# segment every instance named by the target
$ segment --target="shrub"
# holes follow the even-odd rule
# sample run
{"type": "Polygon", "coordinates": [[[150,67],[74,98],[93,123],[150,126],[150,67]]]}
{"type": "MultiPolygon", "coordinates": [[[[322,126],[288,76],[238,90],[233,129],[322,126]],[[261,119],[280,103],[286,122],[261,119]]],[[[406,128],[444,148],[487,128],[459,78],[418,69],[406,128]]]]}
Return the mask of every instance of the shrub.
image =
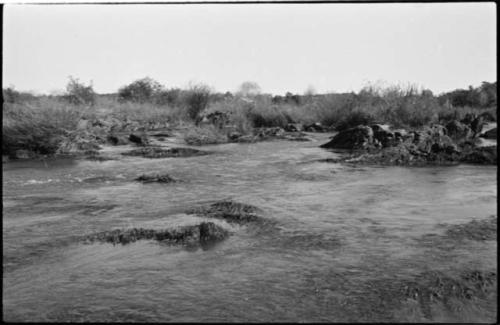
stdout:
{"type": "Polygon", "coordinates": [[[355,110],[348,113],[341,120],[336,126],[337,131],[341,131],[360,125],[367,125],[375,123],[375,117],[371,114],[361,110],[355,110]]]}
{"type": "Polygon", "coordinates": [[[66,93],[64,96],[65,99],[72,104],[79,105],[89,105],[91,106],[95,104],[96,97],[96,93],[94,92],[92,84],[90,84],[87,86],[79,82],[79,80],[70,76],[69,79],[70,79],[66,87],[66,93]]]}
{"type": "Polygon", "coordinates": [[[163,90],[163,86],[156,81],[148,77],[146,77],[141,79],[137,80],[126,86],[124,86],[118,90],[118,100],[122,102],[127,101],[137,102],[141,103],[148,102],[152,102],[154,97],[163,90]]]}
{"type": "Polygon", "coordinates": [[[180,101],[182,91],[178,88],[172,88],[174,89],[167,90],[163,90],[157,91],[155,95],[154,96],[154,103],[158,105],[169,105],[171,106],[178,105],[180,101]]]}
{"type": "Polygon", "coordinates": [[[16,91],[13,87],[9,87],[5,89],[4,88],[2,93],[3,95],[3,102],[6,103],[19,103],[27,101],[34,100],[36,97],[32,94],[28,92],[22,92],[16,91]]]}
{"type": "Polygon", "coordinates": [[[187,115],[191,120],[196,121],[201,112],[208,106],[209,102],[210,94],[211,92],[209,87],[205,85],[201,84],[191,85],[189,89],[184,94],[184,102],[186,106],[187,110],[187,115]]]}

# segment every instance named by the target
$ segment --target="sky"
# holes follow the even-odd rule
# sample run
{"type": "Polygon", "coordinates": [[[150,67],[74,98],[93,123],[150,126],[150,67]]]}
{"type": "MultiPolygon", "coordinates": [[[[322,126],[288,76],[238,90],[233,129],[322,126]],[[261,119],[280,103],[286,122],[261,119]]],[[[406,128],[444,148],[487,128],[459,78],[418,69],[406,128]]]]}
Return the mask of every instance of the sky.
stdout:
{"type": "Polygon", "coordinates": [[[53,93],[64,89],[70,75],[86,83],[91,82],[98,93],[115,92],[121,87],[143,77],[149,76],[168,87],[186,87],[191,83],[204,83],[221,92],[237,90],[244,81],[255,81],[265,93],[303,93],[311,87],[316,93],[358,91],[369,83],[414,84],[438,93],[479,84],[483,81],[496,82],[496,6],[491,3],[440,3],[332,4],[144,5],[23,5],[9,4],[4,7],[3,32],[3,86],[38,93],[53,93]]]}

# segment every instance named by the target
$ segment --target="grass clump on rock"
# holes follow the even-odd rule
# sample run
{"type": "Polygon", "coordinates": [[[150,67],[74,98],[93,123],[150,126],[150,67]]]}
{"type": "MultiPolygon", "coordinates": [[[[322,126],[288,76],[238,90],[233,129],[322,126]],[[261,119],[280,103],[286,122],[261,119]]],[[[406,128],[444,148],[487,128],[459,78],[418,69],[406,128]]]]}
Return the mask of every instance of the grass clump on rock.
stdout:
{"type": "Polygon", "coordinates": [[[260,214],[262,214],[262,210],[254,206],[236,202],[232,201],[220,201],[207,206],[198,208],[188,212],[189,213],[202,215],[211,218],[225,219],[228,222],[243,224],[242,223],[254,222],[262,220],[260,214]]]}
{"type": "Polygon", "coordinates": [[[158,230],[154,229],[135,228],[123,230],[117,229],[110,231],[106,231],[90,235],[85,237],[85,241],[89,243],[100,242],[125,245],[140,240],[154,240],[165,243],[187,245],[204,245],[221,241],[225,239],[229,236],[229,232],[223,228],[211,222],[203,222],[197,225],[185,226],[179,228],[158,230]]]}
{"type": "Polygon", "coordinates": [[[490,216],[489,218],[481,220],[473,220],[467,223],[458,225],[453,225],[446,231],[446,235],[451,238],[458,239],[466,239],[479,241],[488,240],[493,240],[497,238],[497,220],[496,216],[490,216]]]}
{"type": "Polygon", "coordinates": [[[179,181],[167,174],[144,174],[135,179],[135,180],[140,181],[144,183],[150,183],[154,182],[165,183],[174,183],[179,181]]]}
{"type": "Polygon", "coordinates": [[[199,156],[209,154],[206,152],[191,148],[173,148],[151,147],[145,147],[143,148],[136,149],[126,152],[122,153],[122,155],[135,156],[141,156],[145,158],[163,158],[180,157],[184,157],[199,156]]]}

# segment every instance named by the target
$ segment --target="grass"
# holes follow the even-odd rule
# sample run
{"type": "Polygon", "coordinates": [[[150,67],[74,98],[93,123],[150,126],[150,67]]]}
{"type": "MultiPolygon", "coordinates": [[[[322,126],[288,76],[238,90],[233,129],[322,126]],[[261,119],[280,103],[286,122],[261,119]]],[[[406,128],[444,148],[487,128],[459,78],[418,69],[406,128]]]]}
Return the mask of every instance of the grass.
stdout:
{"type": "Polygon", "coordinates": [[[64,105],[45,100],[39,100],[32,104],[26,105],[14,103],[4,103],[3,108],[2,151],[8,155],[14,155],[17,150],[26,150],[36,154],[47,155],[55,153],[64,140],[77,130],[79,121],[85,113],[69,105],[64,105]]]}

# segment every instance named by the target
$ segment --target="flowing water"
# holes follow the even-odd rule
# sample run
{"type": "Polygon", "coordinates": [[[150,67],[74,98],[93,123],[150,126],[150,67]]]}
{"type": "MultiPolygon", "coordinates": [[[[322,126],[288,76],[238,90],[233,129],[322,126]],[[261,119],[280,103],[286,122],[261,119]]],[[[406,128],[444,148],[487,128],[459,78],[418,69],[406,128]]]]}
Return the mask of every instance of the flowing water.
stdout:
{"type": "Polygon", "coordinates": [[[228,144],[203,147],[210,155],[186,158],[149,159],[119,155],[126,147],[107,148],[107,154],[121,158],[107,161],[67,160],[5,163],[3,167],[3,314],[6,321],[327,321],[494,321],[496,317],[496,293],[488,299],[471,300],[454,311],[435,305],[431,314],[424,315],[411,299],[397,299],[397,285],[428,271],[438,271],[456,278],[463,270],[474,269],[496,271],[497,241],[463,241],[448,249],[422,243],[423,236],[430,234],[443,235],[447,225],[467,223],[475,218],[482,219],[497,213],[497,166],[465,166],[416,168],[351,166],[318,161],[340,155],[317,147],[328,140],[329,134],[314,134],[311,142],[272,141],[252,144],[228,144]],[[183,213],[192,207],[227,199],[258,206],[272,223],[262,227],[214,221],[233,232],[228,239],[207,250],[163,245],[153,241],[140,241],[128,245],[84,244],[77,238],[95,232],[129,227],[164,228],[197,223],[205,218],[183,213]],[[167,184],[143,184],[133,180],[141,173],[167,173],[183,182],[167,184]]]}

